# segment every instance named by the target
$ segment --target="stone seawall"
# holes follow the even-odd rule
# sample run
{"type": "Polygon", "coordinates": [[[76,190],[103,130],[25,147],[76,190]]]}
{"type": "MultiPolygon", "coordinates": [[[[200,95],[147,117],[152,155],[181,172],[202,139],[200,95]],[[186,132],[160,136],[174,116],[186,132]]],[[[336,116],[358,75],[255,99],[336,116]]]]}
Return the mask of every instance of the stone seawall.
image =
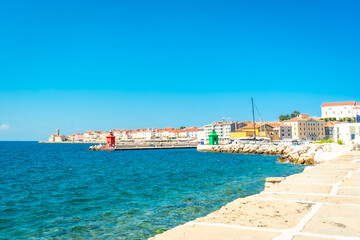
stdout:
{"type": "Polygon", "coordinates": [[[246,144],[213,145],[198,145],[197,150],[199,151],[214,152],[233,153],[250,154],[273,155],[278,155],[278,162],[289,162],[298,164],[302,164],[311,165],[324,160],[324,156],[325,154],[327,159],[335,157],[354,148],[354,146],[344,146],[334,143],[325,143],[323,144],[314,144],[292,145],[268,145],[246,144]]]}

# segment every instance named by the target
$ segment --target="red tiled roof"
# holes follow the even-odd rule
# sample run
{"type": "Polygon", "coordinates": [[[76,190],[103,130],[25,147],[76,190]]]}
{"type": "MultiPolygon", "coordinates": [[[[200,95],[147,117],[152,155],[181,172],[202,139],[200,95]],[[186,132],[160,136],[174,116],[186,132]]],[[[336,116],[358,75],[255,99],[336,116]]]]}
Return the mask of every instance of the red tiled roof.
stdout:
{"type": "Polygon", "coordinates": [[[222,122],[216,122],[212,124],[214,125],[230,125],[234,122],[228,122],[220,121],[222,122]]]}
{"type": "Polygon", "coordinates": [[[320,120],[310,117],[304,118],[300,117],[296,117],[288,120],[282,121],[285,122],[291,122],[304,121],[308,121],[313,120],[321,122],[322,122],[324,121],[320,120]]]}
{"type": "Polygon", "coordinates": [[[278,122],[276,123],[266,123],[269,125],[273,127],[289,127],[289,125],[283,124],[278,122]]]}
{"type": "Polygon", "coordinates": [[[304,121],[309,121],[310,119],[310,117],[306,118],[297,117],[287,120],[283,121],[285,122],[289,122],[304,121]]]}
{"type": "Polygon", "coordinates": [[[322,107],[327,106],[335,106],[350,105],[354,105],[357,103],[354,101],[351,101],[347,102],[338,102],[328,103],[324,103],[321,105],[322,107]]]}
{"type": "Polygon", "coordinates": [[[326,127],[334,127],[335,124],[343,124],[346,122],[325,122],[324,125],[326,127]]]}
{"type": "MultiPolygon", "coordinates": [[[[249,129],[254,129],[254,124],[252,124],[254,123],[250,124],[241,128],[235,131],[239,131],[249,129]]],[[[255,123],[255,127],[256,129],[263,126],[263,125],[267,125],[265,124],[255,123]]]]}

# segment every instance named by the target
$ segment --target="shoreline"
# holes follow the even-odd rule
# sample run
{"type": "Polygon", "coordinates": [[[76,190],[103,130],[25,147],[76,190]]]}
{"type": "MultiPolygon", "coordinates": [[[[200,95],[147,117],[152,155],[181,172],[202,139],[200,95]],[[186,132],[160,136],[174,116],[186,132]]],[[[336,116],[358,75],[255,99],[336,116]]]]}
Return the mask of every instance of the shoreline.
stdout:
{"type": "Polygon", "coordinates": [[[197,150],[207,152],[220,152],[224,153],[247,154],[272,155],[279,156],[277,161],[284,163],[288,162],[292,163],[308,165],[312,165],[320,162],[329,160],[329,158],[333,158],[354,148],[355,145],[339,145],[335,143],[330,143],[316,144],[308,143],[310,144],[298,145],[276,145],[268,144],[264,145],[252,144],[238,144],[216,145],[198,145],[197,150]]]}
{"type": "Polygon", "coordinates": [[[38,141],[38,143],[45,144],[105,144],[105,142],[65,142],[67,141],[61,142],[56,142],[42,141],[38,141]]]}
{"type": "Polygon", "coordinates": [[[323,239],[341,239],[346,236],[360,239],[360,229],[355,226],[360,226],[360,221],[358,217],[360,213],[360,151],[348,151],[344,152],[333,152],[333,157],[329,156],[313,166],[308,166],[300,173],[291,175],[285,178],[267,178],[263,191],[258,194],[236,199],[208,215],[183,224],[148,239],[151,240],[174,240],[181,239],[185,240],[208,239],[285,239],[308,240],[316,238],[323,239]]]}

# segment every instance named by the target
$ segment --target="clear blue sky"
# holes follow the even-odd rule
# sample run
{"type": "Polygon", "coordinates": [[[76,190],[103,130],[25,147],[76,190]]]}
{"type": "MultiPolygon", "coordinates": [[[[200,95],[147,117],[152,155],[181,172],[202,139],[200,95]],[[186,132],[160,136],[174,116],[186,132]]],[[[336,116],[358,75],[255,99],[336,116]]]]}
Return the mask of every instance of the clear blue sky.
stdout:
{"type": "Polygon", "coordinates": [[[64,134],[89,130],[107,130],[111,128],[123,128],[199,126],[228,117],[234,120],[250,120],[250,99],[252,95],[264,120],[276,120],[278,116],[296,110],[316,116],[320,116],[320,104],[324,102],[353,100],[360,101],[360,1],[287,1],[197,1],[136,1],[15,1],[2,1],[0,8],[0,140],[44,140],[59,127],[64,134]]]}

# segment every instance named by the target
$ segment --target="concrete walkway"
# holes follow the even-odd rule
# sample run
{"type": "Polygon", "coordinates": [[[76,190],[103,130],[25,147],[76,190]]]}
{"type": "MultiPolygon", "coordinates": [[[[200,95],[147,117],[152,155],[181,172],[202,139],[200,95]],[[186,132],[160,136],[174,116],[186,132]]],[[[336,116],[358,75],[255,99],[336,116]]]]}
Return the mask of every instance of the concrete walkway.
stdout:
{"type": "Polygon", "coordinates": [[[328,240],[332,239],[347,240],[360,240],[360,152],[351,152],[332,160],[309,168],[302,173],[293,175],[276,184],[267,188],[259,194],[235,200],[218,210],[206,216],[179,226],[155,237],[150,240],[216,240],[221,239],[228,240],[249,239],[302,240],[328,240]]]}

